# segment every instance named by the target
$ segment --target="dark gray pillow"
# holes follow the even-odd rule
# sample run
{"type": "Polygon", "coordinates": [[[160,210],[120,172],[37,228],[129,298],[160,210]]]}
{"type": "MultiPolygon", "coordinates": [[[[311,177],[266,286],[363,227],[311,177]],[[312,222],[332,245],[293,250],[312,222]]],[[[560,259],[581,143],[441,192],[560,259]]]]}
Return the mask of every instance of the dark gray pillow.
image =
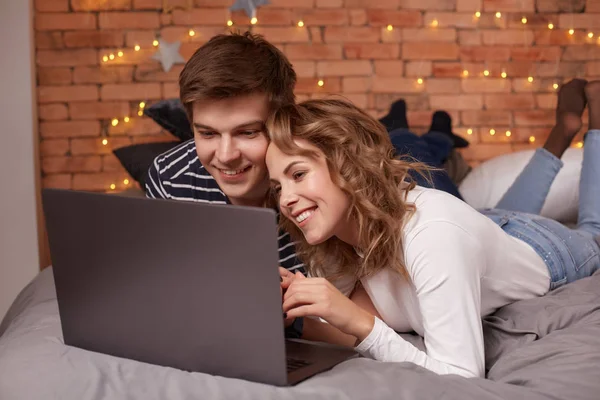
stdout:
{"type": "Polygon", "coordinates": [[[179,99],[169,99],[160,101],[144,109],[144,114],[151,118],[163,128],[168,131],[181,141],[186,141],[193,138],[193,133],[187,115],[183,106],[179,99]]]}

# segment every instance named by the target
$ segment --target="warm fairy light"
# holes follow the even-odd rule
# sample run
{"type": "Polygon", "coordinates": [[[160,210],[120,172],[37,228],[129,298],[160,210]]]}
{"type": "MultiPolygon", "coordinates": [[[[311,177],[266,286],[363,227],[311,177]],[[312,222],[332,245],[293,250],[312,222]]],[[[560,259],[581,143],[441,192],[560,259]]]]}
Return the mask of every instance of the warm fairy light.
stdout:
{"type": "Polygon", "coordinates": [[[532,83],[534,79],[532,76],[529,76],[527,79],[529,83],[532,83]]]}
{"type": "Polygon", "coordinates": [[[158,40],[155,39],[152,44],[153,44],[154,47],[157,47],[159,44],[158,40]]]}
{"type": "Polygon", "coordinates": [[[469,128],[467,131],[467,133],[468,135],[472,135],[473,133],[473,129],[469,128]]]}
{"type": "Polygon", "coordinates": [[[256,17],[253,17],[250,22],[251,22],[252,26],[253,25],[257,24],[258,21],[256,17]]]}
{"type": "Polygon", "coordinates": [[[112,119],[111,123],[113,127],[118,125],[119,121],[119,120],[115,118],[116,119],[112,119]]]}
{"type": "Polygon", "coordinates": [[[318,86],[322,87],[324,86],[324,82],[323,80],[319,80],[317,84],[318,84],[318,86]]]}
{"type": "Polygon", "coordinates": [[[591,32],[589,32],[587,36],[591,39],[592,37],[593,39],[594,34],[591,32]]]}
{"type": "Polygon", "coordinates": [[[463,70],[462,74],[464,77],[468,77],[469,75],[469,71],[467,70],[463,70]]]}
{"type": "Polygon", "coordinates": [[[303,21],[299,21],[297,25],[299,26],[297,27],[304,27],[304,22],[303,21]]]}
{"type": "Polygon", "coordinates": [[[496,132],[495,129],[490,129],[489,134],[492,136],[494,136],[496,132]]]}
{"type": "Polygon", "coordinates": [[[431,26],[433,27],[437,27],[439,23],[437,19],[435,19],[431,22],[431,26]]]}
{"type": "Polygon", "coordinates": [[[581,140],[579,143],[578,141],[575,145],[575,147],[580,148],[582,148],[584,144],[581,140]]]}
{"type": "Polygon", "coordinates": [[[497,19],[501,18],[502,15],[501,12],[497,12],[496,11],[495,16],[497,19]]]}
{"type": "Polygon", "coordinates": [[[128,180],[130,179],[124,179],[123,183],[126,185],[128,185],[130,181],[128,180]]]}
{"type": "Polygon", "coordinates": [[[139,110],[141,111],[138,111],[138,116],[141,116],[139,117],[143,116],[143,111],[139,110]]]}
{"type": "Polygon", "coordinates": [[[127,123],[131,120],[130,119],[127,115],[125,118],[124,116],[124,122],[127,123]]]}
{"type": "Polygon", "coordinates": [[[393,30],[393,26],[390,24],[391,25],[387,25],[387,29],[388,31],[392,31],[393,30]]]}
{"type": "Polygon", "coordinates": [[[233,21],[232,20],[228,20],[227,22],[227,26],[231,26],[230,27],[233,25],[233,21]]]}
{"type": "Polygon", "coordinates": [[[142,101],[142,102],[139,103],[139,108],[145,108],[146,104],[146,103],[142,101]]]}
{"type": "Polygon", "coordinates": [[[512,134],[510,130],[507,130],[505,133],[506,137],[510,137],[512,134]]]}
{"type": "Polygon", "coordinates": [[[137,51],[135,52],[140,51],[141,47],[139,45],[135,45],[134,50],[137,51]]]}
{"type": "Polygon", "coordinates": [[[507,73],[503,71],[501,74],[502,79],[503,78],[506,78],[507,77],[507,73]]]}
{"type": "Polygon", "coordinates": [[[113,190],[115,190],[116,186],[114,183],[110,185],[110,189],[113,190]]]}
{"type": "Polygon", "coordinates": [[[104,55],[106,56],[103,56],[102,60],[104,61],[102,62],[107,62],[109,60],[108,56],[104,55]]]}
{"type": "Polygon", "coordinates": [[[548,26],[548,27],[550,30],[554,29],[554,24],[553,23],[549,23],[548,26]]]}
{"type": "Polygon", "coordinates": [[[556,83],[553,84],[553,89],[556,89],[554,90],[558,89],[559,85],[556,83]]]}
{"type": "Polygon", "coordinates": [[[487,77],[488,76],[490,75],[490,71],[486,69],[486,70],[483,71],[483,75],[487,77]]]}
{"type": "Polygon", "coordinates": [[[422,78],[418,78],[417,81],[417,82],[419,85],[423,84],[423,79],[422,78]]]}
{"type": "Polygon", "coordinates": [[[530,143],[534,143],[536,139],[534,136],[530,136],[529,139],[528,139],[530,143]]]}
{"type": "Polygon", "coordinates": [[[107,139],[103,139],[102,141],[102,145],[106,146],[108,144],[108,140],[107,139]]]}
{"type": "Polygon", "coordinates": [[[521,24],[526,24],[528,22],[526,17],[522,17],[521,22],[523,23],[521,24]]]}
{"type": "Polygon", "coordinates": [[[575,29],[571,29],[568,31],[569,35],[573,35],[575,31],[573,30],[575,29]]]}
{"type": "Polygon", "coordinates": [[[480,18],[481,16],[481,12],[477,11],[476,13],[475,11],[475,16],[476,18],[480,18]]]}
{"type": "Polygon", "coordinates": [[[191,37],[195,36],[195,31],[192,29],[191,28],[188,32],[188,35],[191,37]]]}
{"type": "Polygon", "coordinates": [[[123,57],[124,53],[121,51],[120,50],[117,54],[118,57],[123,57]]]}
{"type": "Polygon", "coordinates": [[[110,60],[114,60],[115,56],[114,54],[110,54],[109,57],[110,60]]]}

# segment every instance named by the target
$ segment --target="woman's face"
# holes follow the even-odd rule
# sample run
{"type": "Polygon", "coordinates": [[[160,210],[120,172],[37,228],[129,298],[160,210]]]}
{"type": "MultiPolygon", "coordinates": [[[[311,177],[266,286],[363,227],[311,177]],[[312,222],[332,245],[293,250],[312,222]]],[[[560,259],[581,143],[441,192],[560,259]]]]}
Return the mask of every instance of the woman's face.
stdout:
{"type": "Polygon", "coordinates": [[[354,227],[346,218],[350,205],[350,201],[347,195],[333,182],[323,153],[316,147],[305,140],[299,139],[294,142],[301,148],[314,151],[319,155],[315,158],[299,155],[287,155],[272,143],[267,147],[266,162],[272,185],[278,194],[280,210],[283,216],[291,220],[300,228],[309,244],[314,245],[324,242],[333,236],[354,245],[356,234],[354,227]]]}

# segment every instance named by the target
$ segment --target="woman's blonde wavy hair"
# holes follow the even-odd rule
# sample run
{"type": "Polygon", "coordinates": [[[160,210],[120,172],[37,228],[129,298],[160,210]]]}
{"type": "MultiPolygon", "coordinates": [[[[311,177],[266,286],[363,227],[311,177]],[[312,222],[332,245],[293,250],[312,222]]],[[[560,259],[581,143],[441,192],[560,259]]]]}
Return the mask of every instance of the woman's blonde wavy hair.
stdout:
{"type": "MultiPolygon", "coordinates": [[[[409,173],[412,169],[429,177],[429,167],[408,158],[396,159],[394,148],[385,127],[362,110],[343,100],[329,99],[325,100],[310,100],[299,104],[282,107],[273,114],[266,123],[271,142],[286,154],[317,157],[318,153],[300,147],[295,144],[294,139],[304,139],[319,149],[324,155],[332,180],[350,199],[348,218],[356,220],[359,230],[359,256],[353,247],[334,236],[319,245],[309,245],[298,227],[289,219],[282,217],[279,222],[282,229],[289,232],[296,244],[296,250],[311,275],[332,278],[351,276],[358,279],[368,276],[386,267],[391,267],[409,281],[402,252],[402,226],[415,210],[415,205],[406,201],[406,194],[416,186],[409,173]]],[[[272,191],[270,197],[271,206],[277,203],[277,195],[272,191]]]]}

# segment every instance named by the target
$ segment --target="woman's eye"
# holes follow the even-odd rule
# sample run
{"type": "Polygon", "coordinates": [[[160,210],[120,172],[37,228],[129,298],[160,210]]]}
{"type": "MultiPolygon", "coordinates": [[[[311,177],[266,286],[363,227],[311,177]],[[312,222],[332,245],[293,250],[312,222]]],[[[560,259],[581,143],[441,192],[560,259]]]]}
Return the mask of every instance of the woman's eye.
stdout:
{"type": "Polygon", "coordinates": [[[281,186],[274,186],[272,189],[275,194],[279,195],[281,191],[281,186]]]}
{"type": "Polygon", "coordinates": [[[292,176],[294,179],[295,180],[300,179],[305,175],[305,171],[300,171],[293,173],[292,176]]]}

